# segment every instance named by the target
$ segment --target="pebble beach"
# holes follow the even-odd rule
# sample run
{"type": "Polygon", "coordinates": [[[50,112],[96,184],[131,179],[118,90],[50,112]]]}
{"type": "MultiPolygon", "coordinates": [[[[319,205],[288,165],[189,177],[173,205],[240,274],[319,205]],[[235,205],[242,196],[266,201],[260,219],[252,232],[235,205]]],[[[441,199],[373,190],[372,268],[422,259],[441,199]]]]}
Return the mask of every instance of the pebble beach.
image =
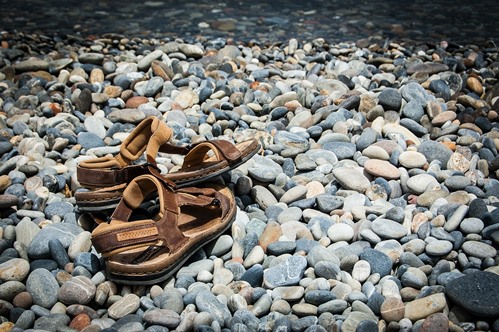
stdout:
{"type": "MultiPolygon", "coordinates": [[[[138,33],[43,34],[29,29],[0,32],[0,331],[310,331],[499,331],[499,49],[492,39],[479,38],[483,43],[459,43],[435,37],[426,42],[402,35],[392,38],[363,31],[355,41],[329,39],[307,33],[296,37],[251,30],[246,24],[245,38],[237,38],[237,20],[231,29],[200,19],[191,32],[165,38],[160,32],[138,33]],[[216,179],[234,191],[238,208],[237,217],[230,229],[211,243],[199,249],[168,281],[151,286],[120,285],[107,279],[101,255],[91,245],[93,218],[79,210],[73,194],[83,190],[76,176],[76,165],[81,161],[117,153],[125,137],[147,116],[158,116],[174,130],[173,144],[184,145],[217,138],[237,142],[256,137],[263,147],[250,161],[216,179]],[[220,35],[202,33],[216,26],[220,35]]],[[[159,153],[156,160],[163,174],[177,170],[183,163],[182,156],[159,153]]],[[[262,22],[282,24],[267,17],[262,22]]]]}

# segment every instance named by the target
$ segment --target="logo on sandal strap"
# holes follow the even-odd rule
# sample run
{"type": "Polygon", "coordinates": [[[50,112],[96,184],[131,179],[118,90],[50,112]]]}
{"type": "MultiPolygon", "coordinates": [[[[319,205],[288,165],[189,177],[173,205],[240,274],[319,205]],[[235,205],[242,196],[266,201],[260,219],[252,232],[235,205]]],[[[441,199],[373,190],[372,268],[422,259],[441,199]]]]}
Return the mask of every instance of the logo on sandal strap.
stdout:
{"type": "Polygon", "coordinates": [[[132,239],[136,239],[148,237],[157,235],[158,234],[157,229],[156,227],[152,227],[150,228],[149,228],[124,232],[123,232],[116,234],[116,237],[118,241],[126,241],[132,239]]]}

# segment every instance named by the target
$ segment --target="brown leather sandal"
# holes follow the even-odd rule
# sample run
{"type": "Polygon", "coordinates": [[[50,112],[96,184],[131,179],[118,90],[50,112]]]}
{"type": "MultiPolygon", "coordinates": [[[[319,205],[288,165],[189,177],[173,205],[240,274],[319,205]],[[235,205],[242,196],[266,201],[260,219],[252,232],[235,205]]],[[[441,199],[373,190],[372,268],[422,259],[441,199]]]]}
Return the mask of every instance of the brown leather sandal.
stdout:
{"type": "Polygon", "coordinates": [[[236,144],[223,140],[214,140],[198,143],[188,147],[180,147],[168,143],[172,135],[172,129],[156,117],[150,116],[143,120],[122,143],[119,153],[115,156],[107,156],[80,162],[77,168],[77,178],[80,185],[94,191],[83,191],[75,193],[75,197],[79,210],[85,212],[92,212],[114,208],[121,198],[121,194],[127,184],[134,178],[143,174],[152,174],[167,181],[173,182],[178,187],[193,185],[222,174],[242,164],[248,160],[259,150],[260,146],[256,140],[252,139],[236,144]],[[178,171],[161,175],[155,159],[159,152],[185,155],[183,165],[178,171]],[[139,165],[132,164],[146,152],[146,163],[139,165]]]}
{"type": "Polygon", "coordinates": [[[109,279],[123,284],[138,285],[156,284],[165,280],[178,270],[187,259],[201,247],[216,238],[229,228],[236,216],[236,205],[234,196],[229,188],[215,183],[206,184],[202,187],[189,187],[175,190],[153,175],[141,175],[131,181],[124,191],[122,198],[113,213],[110,222],[101,223],[92,231],[92,242],[95,248],[104,258],[109,279]],[[159,212],[153,219],[130,221],[132,212],[152,194],[157,194],[159,202],[159,212]]]}

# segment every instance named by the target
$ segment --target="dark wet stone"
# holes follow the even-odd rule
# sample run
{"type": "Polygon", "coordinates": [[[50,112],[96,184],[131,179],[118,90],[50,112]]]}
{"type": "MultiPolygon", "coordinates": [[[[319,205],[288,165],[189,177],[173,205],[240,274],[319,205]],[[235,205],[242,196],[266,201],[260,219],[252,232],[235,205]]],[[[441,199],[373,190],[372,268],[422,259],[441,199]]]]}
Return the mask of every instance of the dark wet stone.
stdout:
{"type": "Polygon", "coordinates": [[[57,269],[58,265],[56,261],[48,259],[38,259],[30,262],[30,270],[33,271],[40,268],[45,269],[49,271],[53,271],[53,270],[57,269]]]}
{"type": "Polygon", "coordinates": [[[482,317],[495,317],[499,316],[499,296],[497,296],[497,291],[499,288],[499,275],[490,272],[478,271],[473,273],[468,274],[463,277],[452,280],[447,283],[445,289],[446,295],[455,303],[459,306],[475,315],[482,317]]]}

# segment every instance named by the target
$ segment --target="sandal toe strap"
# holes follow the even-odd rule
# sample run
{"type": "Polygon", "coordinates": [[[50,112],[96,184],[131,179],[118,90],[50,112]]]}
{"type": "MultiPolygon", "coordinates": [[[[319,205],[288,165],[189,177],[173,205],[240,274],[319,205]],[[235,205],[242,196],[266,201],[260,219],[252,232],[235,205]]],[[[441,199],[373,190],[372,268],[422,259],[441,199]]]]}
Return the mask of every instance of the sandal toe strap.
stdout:
{"type": "Polygon", "coordinates": [[[213,151],[218,161],[225,160],[229,163],[232,163],[240,159],[242,156],[241,152],[237,149],[235,145],[228,141],[222,140],[212,140],[195,144],[189,152],[184,159],[182,168],[186,168],[194,166],[199,164],[203,162],[206,157],[206,155],[209,151],[213,151]]]}

